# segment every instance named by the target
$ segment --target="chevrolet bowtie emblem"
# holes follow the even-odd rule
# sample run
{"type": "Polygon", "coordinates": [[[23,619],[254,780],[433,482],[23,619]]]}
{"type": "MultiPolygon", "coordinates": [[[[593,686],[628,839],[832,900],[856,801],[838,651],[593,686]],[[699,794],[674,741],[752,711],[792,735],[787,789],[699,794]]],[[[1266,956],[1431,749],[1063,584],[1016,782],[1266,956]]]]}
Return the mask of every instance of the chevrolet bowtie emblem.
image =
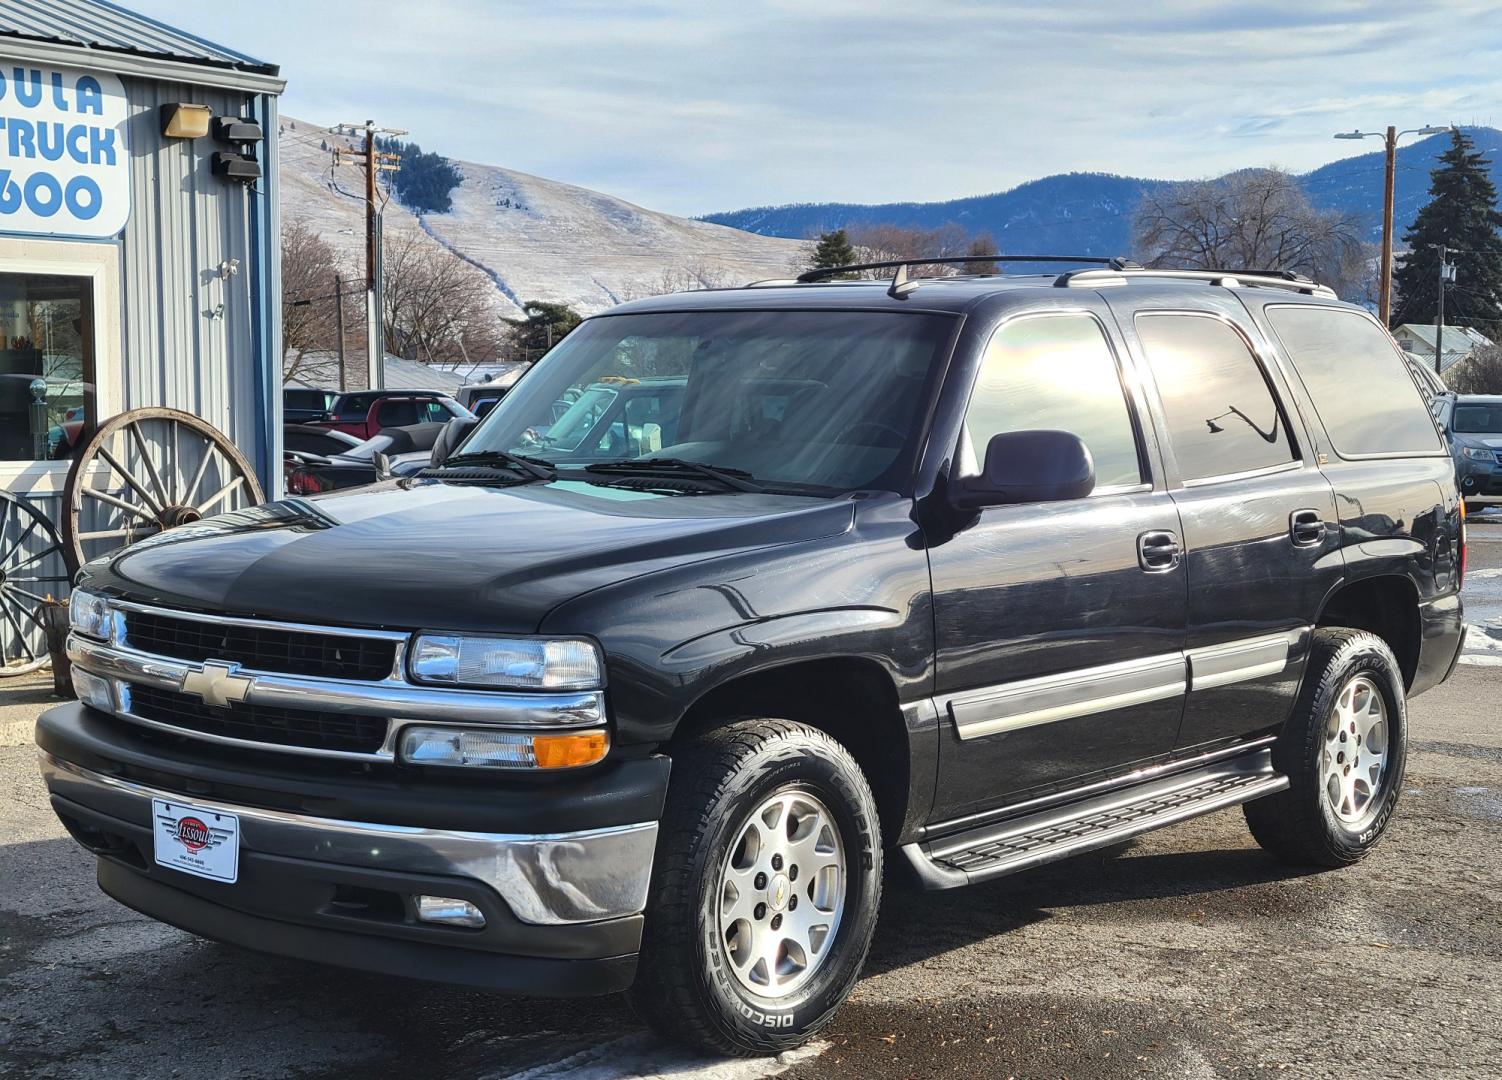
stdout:
{"type": "Polygon", "coordinates": [[[234,702],[244,702],[254,683],[254,678],[236,675],[238,665],[213,661],[208,661],[198,670],[191,670],[182,677],[181,691],[200,697],[205,704],[223,708],[234,702]]]}

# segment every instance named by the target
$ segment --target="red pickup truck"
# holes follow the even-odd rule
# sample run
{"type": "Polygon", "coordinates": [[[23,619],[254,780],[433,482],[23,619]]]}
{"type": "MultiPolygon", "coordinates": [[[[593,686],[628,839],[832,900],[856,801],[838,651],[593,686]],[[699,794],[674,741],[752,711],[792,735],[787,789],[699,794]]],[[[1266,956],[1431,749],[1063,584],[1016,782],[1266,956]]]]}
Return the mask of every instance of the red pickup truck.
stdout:
{"type": "Polygon", "coordinates": [[[436,391],[387,391],[344,392],[336,397],[324,419],[313,422],[315,426],[346,432],[363,440],[373,437],[384,428],[400,427],[429,422],[446,422],[454,417],[473,418],[471,413],[450,396],[436,391]]]}

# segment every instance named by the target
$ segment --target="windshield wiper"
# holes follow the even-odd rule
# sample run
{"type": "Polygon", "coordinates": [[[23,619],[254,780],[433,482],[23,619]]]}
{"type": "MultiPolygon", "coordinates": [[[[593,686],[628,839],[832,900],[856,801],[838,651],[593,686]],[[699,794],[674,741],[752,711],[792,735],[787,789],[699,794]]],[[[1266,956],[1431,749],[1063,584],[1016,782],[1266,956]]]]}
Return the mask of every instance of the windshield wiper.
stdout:
{"type": "Polygon", "coordinates": [[[499,450],[488,450],[463,453],[448,457],[439,468],[423,470],[427,473],[436,473],[454,466],[471,465],[475,466],[498,465],[507,466],[536,480],[551,481],[556,478],[556,467],[546,460],[499,450]]]}
{"type": "Polygon", "coordinates": [[[744,470],[702,463],[676,458],[648,458],[595,463],[583,467],[586,472],[611,475],[685,475],[712,481],[732,490],[755,493],[766,492],[766,488],[752,479],[752,474],[744,470]]]}

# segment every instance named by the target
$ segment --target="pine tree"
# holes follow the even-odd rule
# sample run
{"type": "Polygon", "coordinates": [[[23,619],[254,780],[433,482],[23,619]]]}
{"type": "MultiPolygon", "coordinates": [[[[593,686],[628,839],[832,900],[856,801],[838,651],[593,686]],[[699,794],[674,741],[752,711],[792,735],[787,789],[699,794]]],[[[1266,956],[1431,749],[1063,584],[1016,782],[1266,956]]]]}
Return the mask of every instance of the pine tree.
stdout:
{"type": "MultiPolygon", "coordinates": [[[[812,268],[819,269],[847,266],[857,262],[856,253],[844,228],[821,234],[814,249],[812,259],[812,268]]],[[[853,274],[834,275],[839,278],[851,278],[853,274]]]]}
{"type": "MultiPolygon", "coordinates": [[[[997,255],[999,250],[990,232],[984,232],[975,238],[968,247],[966,254],[973,257],[997,255]]],[[[961,265],[960,272],[973,275],[994,275],[999,273],[999,265],[995,262],[973,262],[961,265]]]]}
{"type": "Polygon", "coordinates": [[[1434,324],[1437,315],[1439,280],[1439,245],[1450,248],[1449,260],[1457,265],[1457,280],[1445,287],[1445,322],[1472,327],[1496,341],[1502,332],[1502,240],[1498,231],[1502,224],[1502,215],[1496,208],[1497,192],[1489,176],[1487,159],[1475,150],[1472,140],[1458,129],[1451,132],[1452,145],[1440,158],[1440,164],[1431,174],[1431,201],[1420,210],[1411,228],[1403,236],[1410,249],[1394,272],[1395,301],[1391,324],[1434,324]]]}

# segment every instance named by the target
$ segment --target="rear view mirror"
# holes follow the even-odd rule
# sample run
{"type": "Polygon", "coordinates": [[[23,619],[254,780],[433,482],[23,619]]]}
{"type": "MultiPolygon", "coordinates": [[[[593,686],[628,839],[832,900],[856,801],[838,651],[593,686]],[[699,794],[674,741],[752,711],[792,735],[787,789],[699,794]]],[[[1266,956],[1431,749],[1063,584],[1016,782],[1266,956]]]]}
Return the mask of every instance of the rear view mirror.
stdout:
{"type": "Polygon", "coordinates": [[[455,417],[447,422],[433,444],[430,461],[431,467],[440,467],[479,423],[478,419],[467,417],[455,417]]]}
{"type": "Polygon", "coordinates": [[[1094,461],[1086,444],[1074,433],[1056,430],[1025,430],[994,435],[987,446],[982,476],[962,480],[954,498],[958,506],[967,509],[1014,503],[1060,501],[1089,496],[1095,485],[1094,461]]]}

